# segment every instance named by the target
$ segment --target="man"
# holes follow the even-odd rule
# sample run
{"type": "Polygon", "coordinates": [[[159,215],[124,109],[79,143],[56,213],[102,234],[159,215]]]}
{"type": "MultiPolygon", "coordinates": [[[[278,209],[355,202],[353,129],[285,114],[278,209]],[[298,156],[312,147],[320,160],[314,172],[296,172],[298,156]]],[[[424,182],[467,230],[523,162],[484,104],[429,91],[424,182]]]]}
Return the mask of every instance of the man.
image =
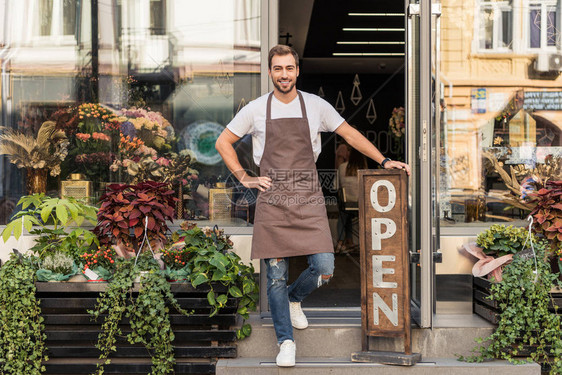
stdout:
{"type": "Polygon", "coordinates": [[[216,147],[228,168],[246,188],[258,188],[252,247],[252,258],[265,259],[267,278],[267,292],[274,326],[280,350],[276,360],[277,365],[283,367],[294,366],[296,349],[292,328],[302,329],[307,328],[308,322],[300,306],[301,301],[318,287],[328,282],[332,276],[334,267],[333,246],[321,189],[318,182],[315,162],[321,150],[320,131],[334,131],[350,145],[386,168],[401,168],[411,173],[408,165],[384,157],[375,146],[344,120],[329,103],[314,95],[298,91],[295,86],[299,73],[298,54],[289,46],[277,45],[270,50],[268,59],[270,76],[274,86],[274,91],[252,101],[239,112],[218,138],[216,147]],[[254,160],[260,167],[260,177],[251,177],[245,172],[239,163],[233,144],[246,134],[252,134],[254,160]],[[309,266],[294,283],[287,287],[288,269],[288,257],[307,255],[309,266]]]}

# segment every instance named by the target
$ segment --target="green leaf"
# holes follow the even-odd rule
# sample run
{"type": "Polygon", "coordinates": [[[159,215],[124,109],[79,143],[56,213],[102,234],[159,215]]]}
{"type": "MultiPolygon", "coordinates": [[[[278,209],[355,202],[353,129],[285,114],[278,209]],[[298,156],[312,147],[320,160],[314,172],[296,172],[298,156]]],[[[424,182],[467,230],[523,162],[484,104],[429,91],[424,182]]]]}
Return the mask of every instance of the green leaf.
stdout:
{"type": "Polygon", "coordinates": [[[6,243],[10,237],[12,233],[14,225],[15,225],[15,221],[11,221],[11,222],[7,224],[2,233],[2,237],[5,244],[6,243]]]}
{"type": "Polygon", "coordinates": [[[53,207],[51,206],[45,205],[41,210],[41,218],[44,223],[47,223],[50,213],[51,214],[53,207]]]}
{"type": "Polygon", "coordinates": [[[208,281],[208,279],[206,275],[202,273],[199,273],[192,281],[192,286],[195,287],[204,283],[208,281]]]}
{"type": "Polygon", "coordinates": [[[250,324],[244,324],[242,327],[242,331],[246,337],[250,336],[252,331],[252,328],[250,324]]]}
{"type": "Polygon", "coordinates": [[[229,288],[229,292],[233,297],[238,298],[242,297],[243,296],[242,293],[238,287],[234,286],[233,286],[229,288]]]}
{"type": "Polygon", "coordinates": [[[227,303],[228,298],[226,294],[220,294],[216,299],[217,303],[218,303],[222,306],[227,303]]]}
{"type": "Polygon", "coordinates": [[[215,295],[214,291],[212,290],[210,291],[209,291],[207,295],[207,299],[210,305],[212,306],[216,304],[215,295]]]}
{"type": "Polygon", "coordinates": [[[69,217],[68,216],[68,212],[65,206],[60,204],[56,206],[56,215],[58,220],[64,225],[66,225],[68,221],[69,217]]]}
{"type": "Polygon", "coordinates": [[[19,239],[22,234],[22,226],[23,216],[15,221],[13,229],[15,239],[19,239]]]}

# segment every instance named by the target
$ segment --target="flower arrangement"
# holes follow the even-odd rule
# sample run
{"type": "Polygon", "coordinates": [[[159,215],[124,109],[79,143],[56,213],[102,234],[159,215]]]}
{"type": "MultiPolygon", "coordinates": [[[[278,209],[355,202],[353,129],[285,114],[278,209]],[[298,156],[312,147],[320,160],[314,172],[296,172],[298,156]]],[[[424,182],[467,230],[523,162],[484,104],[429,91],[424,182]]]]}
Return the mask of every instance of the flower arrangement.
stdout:
{"type": "Polygon", "coordinates": [[[46,256],[41,263],[40,268],[36,271],[37,281],[65,281],[78,272],[78,268],[75,264],[72,256],[61,251],[57,251],[46,256]]]}
{"type": "Polygon", "coordinates": [[[2,134],[0,134],[0,154],[10,156],[10,162],[19,168],[36,169],[49,169],[51,176],[59,176],[61,169],[61,162],[67,157],[69,142],[64,132],[57,129],[54,121],[46,121],[41,126],[36,137],[27,135],[6,127],[1,127],[2,134]]]}
{"type": "Polygon", "coordinates": [[[62,252],[56,252],[45,257],[42,263],[42,268],[53,272],[54,273],[59,273],[64,275],[71,273],[74,266],[74,262],[73,258],[69,255],[62,252]]]}
{"type": "Polygon", "coordinates": [[[78,106],[57,111],[53,116],[59,129],[68,135],[71,147],[69,157],[64,169],[68,173],[80,172],[86,175],[88,179],[96,182],[109,180],[109,167],[115,158],[113,150],[116,148],[114,144],[116,121],[116,115],[110,110],[97,103],[84,103],[78,106]]]}
{"type": "Polygon", "coordinates": [[[405,132],[405,112],[404,107],[397,107],[399,108],[394,108],[390,119],[389,120],[389,128],[392,134],[396,139],[400,139],[404,136],[405,132]]]}
{"type": "MultiPolygon", "coordinates": [[[[527,240],[528,233],[526,227],[515,227],[512,225],[507,226],[499,224],[494,224],[488,229],[480,233],[477,237],[476,244],[481,247],[486,255],[490,255],[498,257],[509,254],[515,254],[523,250],[524,245],[530,246],[527,240]]],[[[533,242],[537,242],[537,238],[533,238],[533,242]]]]}
{"type": "Polygon", "coordinates": [[[174,270],[178,270],[185,267],[191,259],[196,253],[193,248],[186,247],[184,241],[174,243],[169,249],[163,249],[161,258],[165,265],[174,270]]]}
{"type": "Polygon", "coordinates": [[[122,109],[117,119],[119,126],[118,156],[113,162],[110,168],[112,172],[123,171],[129,176],[129,182],[133,184],[146,180],[165,182],[177,181],[179,179],[186,179],[196,174],[195,170],[189,168],[194,158],[193,154],[189,151],[185,150],[175,153],[171,152],[172,144],[176,141],[173,127],[160,113],[140,108],[133,107],[129,109],[122,109]]]}
{"type": "Polygon", "coordinates": [[[84,271],[89,268],[94,269],[99,267],[103,267],[107,270],[111,270],[115,268],[115,260],[118,256],[114,248],[109,246],[102,246],[94,251],[90,252],[88,251],[81,255],[81,258],[83,258],[84,264],[84,271]]]}
{"type": "Polygon", "coordinates": [[[115,268],[118,255],[115,249],[110,246],[101,246],[94,251],[86,251],[81,256],[83,263],[82,273],[86,273],[86,270],[89,269],[95,272],[99,277],[99,280],[104,281],[112,278],[112,274],[115,268]]]}

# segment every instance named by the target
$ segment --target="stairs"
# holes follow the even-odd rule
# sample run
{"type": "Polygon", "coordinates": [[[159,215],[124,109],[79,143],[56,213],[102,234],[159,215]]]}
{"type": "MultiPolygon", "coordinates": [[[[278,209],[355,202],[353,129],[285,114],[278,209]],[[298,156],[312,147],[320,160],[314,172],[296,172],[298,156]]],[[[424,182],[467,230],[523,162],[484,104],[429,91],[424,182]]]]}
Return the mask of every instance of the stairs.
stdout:
{"type": "MultiPolygon", "coordinates": [[[[468,356],[476,344],[474,340],[479,337],[485,337],[493,331],[493,326],[474,315],[441,316],[435,323],[433,329],[412,328],[412,351],[422,353],[422,362],[412,367],[391,366],[371,363],[355,363],[350,360],[352,352],[361,351],[361,332],[359,311],[345,312],[331,312],[329,318],[322,311],[309,311],[305,309],[310,325],[305,331],[294,330],[297,347],[297,365],[293,368],[276,368],[275,359],[278,350],[271,320],[254,315],[251,322],[253,331],[250,337],[238,343],[238,357],[234,359],[219,359],[216,366],[216,375],[230,375],[301,374],[311,375],[320,374],[341,375],[380,374],[414,374],[435,375],[464,374],[477,375],[481,374],[540,375],[540,368],[538,364],[513,365],[505,361],[493,361],[476,364],[457,361],[457,354],[468,356]]],[[[370,349],[380,351],[402,351],[402,343],[400,339],[384,338],[370,338],[370,349]]]]}

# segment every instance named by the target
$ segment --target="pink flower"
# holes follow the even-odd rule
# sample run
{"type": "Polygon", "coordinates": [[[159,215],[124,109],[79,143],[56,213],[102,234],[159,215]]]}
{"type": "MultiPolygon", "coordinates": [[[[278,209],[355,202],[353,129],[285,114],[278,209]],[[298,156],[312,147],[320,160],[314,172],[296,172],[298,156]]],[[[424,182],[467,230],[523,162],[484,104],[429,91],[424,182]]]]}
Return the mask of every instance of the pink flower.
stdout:
{"type": "Polygon", "coordinates": [[[92,138],[96,140],[105,141],[110,141],[110,137],[103,133],[95,132],[92,134],[92,138]]]}
{"type": "Polygon", "coordinates": [[[170,160],[167,159],[163,157],[161,157],[156,160],[156,163],[162,166],[168,166],[170,164],[170,160]]]}
{"type": "Polygon", "coordinates": [[[91,135],[86,133],[77,133],[76,136],[78,139],[84,142],[86,142],[89,138],[90,140],[91,135]]]}
{"type": "Polygon", "coordinates": [[[180,181],[183,185],[187,185],[188,183],[189,182],[185,179],[181,179],[180,181]]]}

